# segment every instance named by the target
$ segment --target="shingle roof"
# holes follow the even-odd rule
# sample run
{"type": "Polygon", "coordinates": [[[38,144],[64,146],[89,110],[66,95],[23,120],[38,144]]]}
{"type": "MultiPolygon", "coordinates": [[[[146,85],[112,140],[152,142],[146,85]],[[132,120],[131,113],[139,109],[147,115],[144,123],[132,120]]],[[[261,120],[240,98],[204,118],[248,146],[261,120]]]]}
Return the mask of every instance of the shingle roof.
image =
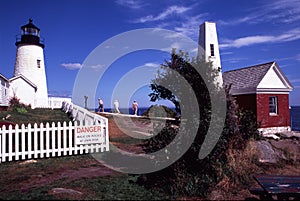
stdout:
{"type": "Polygon", "coordinates": [[[232,90],[255,89],[268,71],[273,65],[275,63],[274,61],[266,63],[252,66],[234,70],[228,71],[223,73],[223,81],[225,85],[227,85],[232,84],[231,88],[232,90]]]}

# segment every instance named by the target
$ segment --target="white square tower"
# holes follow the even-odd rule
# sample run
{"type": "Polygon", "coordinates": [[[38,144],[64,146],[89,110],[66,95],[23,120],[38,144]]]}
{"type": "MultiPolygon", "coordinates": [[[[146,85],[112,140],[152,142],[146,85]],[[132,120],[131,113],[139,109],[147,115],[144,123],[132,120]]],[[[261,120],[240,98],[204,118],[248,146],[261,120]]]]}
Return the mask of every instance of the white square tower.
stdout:
{"type": "Polygon", "coordinates": [[[200,25],[199,37],[199,41],[198,42],[200,47],[198,49],[198,55],[199,59],[203,59],[204,58],[206,62],[212,62],[212,65],[213,69],[217,69],[219,73],[219,74],[215,81],[220,86],[224,85],[223,84],[222,74],[221,69],[221,63],[219,50],[218,35],[217,37],[216,23],[212,22],[207,22],[207,21],[200,25]]]}

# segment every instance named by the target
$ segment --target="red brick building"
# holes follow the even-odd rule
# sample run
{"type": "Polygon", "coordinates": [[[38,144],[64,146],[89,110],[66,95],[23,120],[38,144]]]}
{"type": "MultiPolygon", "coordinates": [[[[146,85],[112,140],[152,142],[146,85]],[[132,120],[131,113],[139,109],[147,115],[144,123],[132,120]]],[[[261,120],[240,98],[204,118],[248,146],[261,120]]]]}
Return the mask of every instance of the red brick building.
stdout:
{"type": "Polygon", "coordinates": [[[256,116],[256,119],[261,131],[266,132],[277,132],[290,130],[290,119],[289,94],[293,88],[291,84],[279,67],[277,63],[274,61],[272,62],[266,63],[234,70],[225,72],[223,75],[224,84],[227,85],[232,84],[231,89],[231,93],[236,99],[240,109],[253,111],[256,116]]]}

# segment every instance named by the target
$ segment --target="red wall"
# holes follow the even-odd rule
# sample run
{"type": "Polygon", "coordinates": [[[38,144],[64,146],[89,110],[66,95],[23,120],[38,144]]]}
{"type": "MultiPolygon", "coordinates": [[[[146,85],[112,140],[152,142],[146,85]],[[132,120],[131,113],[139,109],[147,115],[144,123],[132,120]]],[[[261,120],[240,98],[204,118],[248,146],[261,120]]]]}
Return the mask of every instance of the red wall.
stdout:
{"type": "Polygon", "coordinates": [[[261,128],[269,127],[273,127],[290,126],[290,120],[289,99],[289,95],[287,94],[258,94],[256,95],[257,105],[257,121],[260,125],[261,128]],[[269,97],[271,96],[276,96],[278,101],[278,114],[276,115],[270,115],[269,112],[269,97]]]}
{"type": "Polygon", "coordinates": [[[269,127],[273,127],[290,126],[290,120],[289,99],[289,95],[287,94],[246,94],[244,95],[239,95],[235,96],[237,103],[238,104],[240,109],[244,110],[248,110],[253,111],[255,115],[256,114],[259,127],[264,128],[269,127]],[[276,96],[278,101],[278,114],[276,115],[270,115],[269,112],[269,97],[271,96],[276,96]]]}

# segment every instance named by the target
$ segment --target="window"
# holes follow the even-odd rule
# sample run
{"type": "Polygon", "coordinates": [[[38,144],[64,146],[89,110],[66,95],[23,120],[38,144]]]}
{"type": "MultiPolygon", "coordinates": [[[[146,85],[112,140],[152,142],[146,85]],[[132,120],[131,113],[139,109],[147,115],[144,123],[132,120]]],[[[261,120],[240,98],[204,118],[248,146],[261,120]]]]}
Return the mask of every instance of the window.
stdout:
{"type": "Polygon", "coordinates": [[[272,114],[278,114],[278,105],[277,98],[276,96],[273,96],[269,97],[269,113],[272,114]]]}
{"type": "Polygon", "coordinates": [[[210,56],[215,56],[214,51],[214,44],[210,44],[210,56]]]}
{"type": "Polygon", "coordinates": [[[41,66],[40,67],[41,60],[38,59],[37,62],[37,67],[40,68],[41,66]]]}

